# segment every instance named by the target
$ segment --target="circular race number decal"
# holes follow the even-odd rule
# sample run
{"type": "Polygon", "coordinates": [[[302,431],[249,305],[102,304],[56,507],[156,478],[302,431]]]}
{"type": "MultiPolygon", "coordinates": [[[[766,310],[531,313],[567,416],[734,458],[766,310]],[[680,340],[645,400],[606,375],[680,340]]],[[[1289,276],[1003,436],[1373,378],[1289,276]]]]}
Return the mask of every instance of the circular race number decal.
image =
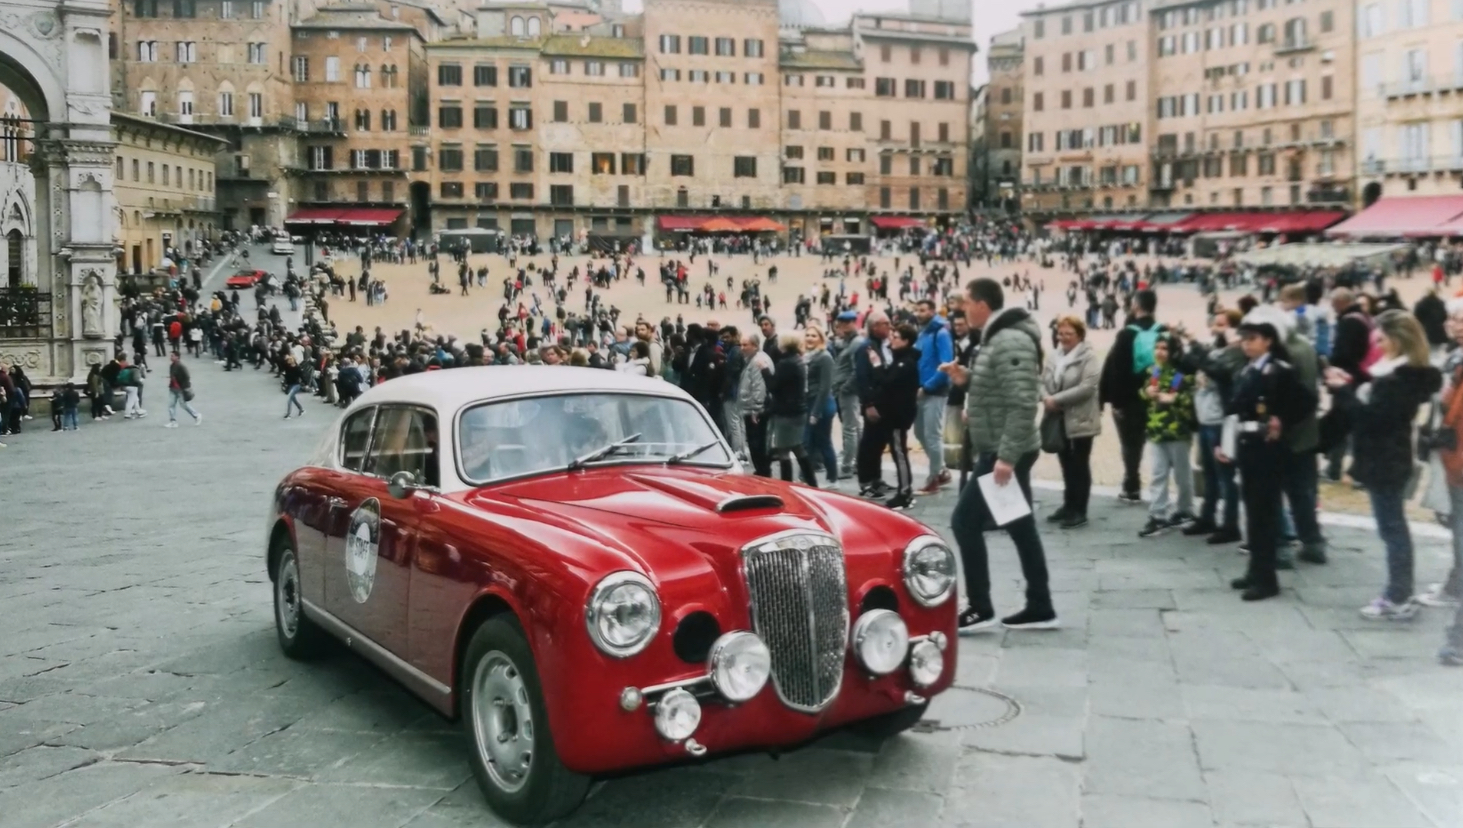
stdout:
{"type": "Polygon", "coordinates": [[[368,498],[352,513],[345,543],[345,560],[350,590],[356,603],[366,603],[373,588],[380,542],[380,502],[375,498],[368,498]]]}

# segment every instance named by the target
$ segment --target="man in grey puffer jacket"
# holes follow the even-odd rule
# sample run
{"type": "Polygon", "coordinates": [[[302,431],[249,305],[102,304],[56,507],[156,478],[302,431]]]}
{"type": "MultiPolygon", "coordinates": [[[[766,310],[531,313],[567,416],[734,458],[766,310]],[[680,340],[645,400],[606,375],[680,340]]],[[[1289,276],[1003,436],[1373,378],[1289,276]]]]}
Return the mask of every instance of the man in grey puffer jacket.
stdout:
{"type": "MultiPolygon", "coordinates": [[[[1015,479],[1027,501],[1031,504],[1030,472],[1041,451],[1036,419],[1041,397],[1041,330],[1029,313],[1020,308],[1005,308],[1001,285],[993,279],[976,279],[967,284],[963,310],[972,327],[982,330],[981,344],[968,368],[951,363],[941,367],[955,384],[967,386],[966,417],[972,455],[976,456],[975,478],[993,474],[996,483],[1003,486],[1015,479]]],[[[972,633],[992,629],[998,624],[990,593],[989,567],[983,527],[988,511],[979,483],[965,486],[952,516],[952,527],[962,557],[969,607],[959,615],[960,633],[972,633]]],[[[1008,629],[1054,629],[1060,624],[1051,602],[1044,551],[1033,513],[1004,526],[1015,545],[1026,582],[1026,608],[998,623],[1008,629]]]]}

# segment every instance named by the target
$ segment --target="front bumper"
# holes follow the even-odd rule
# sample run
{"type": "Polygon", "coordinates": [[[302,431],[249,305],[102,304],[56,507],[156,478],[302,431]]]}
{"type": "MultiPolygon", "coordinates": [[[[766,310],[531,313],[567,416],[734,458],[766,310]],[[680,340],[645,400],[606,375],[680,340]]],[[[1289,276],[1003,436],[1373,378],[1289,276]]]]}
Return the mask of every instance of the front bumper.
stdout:
{"type": "Polygon", "coordinates": [[[923,687],[912,678],[908,655],[902,668],[886,676],[871,676],[850,652],[846,657],[841,689],[823,710],[809,715],[789,708],[779,698],[771,679],[753,699],[735,706],[717,695],[706,672],[655,686],[613,688],[596,687],[578,708],[581,725],[567,733],[556,730],[556,747],[565,766],[580,773],[604,773],[705,755],[797,745],[825,731],[922,703],[952,685],[956,667],[954,640],[945,632],[933,631],[911,637],[908,649],[933,641],[939,647],[945,662],[937,680],[923,687]],[[700,704],[700,723],[689,738],[671,741],[657,733],[654,713],[657,700],[677,688],[691,692],[700,704]]]}

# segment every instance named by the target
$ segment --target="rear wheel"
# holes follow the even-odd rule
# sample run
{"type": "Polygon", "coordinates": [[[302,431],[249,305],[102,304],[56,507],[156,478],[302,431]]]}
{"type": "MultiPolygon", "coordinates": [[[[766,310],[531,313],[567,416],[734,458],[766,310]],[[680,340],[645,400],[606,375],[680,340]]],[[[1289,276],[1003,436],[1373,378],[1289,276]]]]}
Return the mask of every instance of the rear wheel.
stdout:
{"type": "Polygon", "coordinates": [[[459,675],[463,725],[472,741],[471,760],[474,774],[490,806],[499,815],[512,822],[529,825],[550,822],[574,811],[586,795],[591,778],[566,769],[557,756],[531,651],[520,625],[510,614],[489,618],[475,631],[467,647],[459,675]]]}
{"type": "Polygon", "coordinates": [[[880,739],[893,737],[913,727],[921,721],[930,703],[926,701],[919,704],[906,707],[868,719],[849,724],[849,729],[860,734],[880,739]]]}
{"type": "Polygon", "coordinates": [[[290,659],[305,660],[319,655],[326,641],[326,634],[304,614],[298,562],[289,539],[281,539],[277,544],[278,563],[274,579],[274,610],[278,639],[282,650],[290,659]]]}

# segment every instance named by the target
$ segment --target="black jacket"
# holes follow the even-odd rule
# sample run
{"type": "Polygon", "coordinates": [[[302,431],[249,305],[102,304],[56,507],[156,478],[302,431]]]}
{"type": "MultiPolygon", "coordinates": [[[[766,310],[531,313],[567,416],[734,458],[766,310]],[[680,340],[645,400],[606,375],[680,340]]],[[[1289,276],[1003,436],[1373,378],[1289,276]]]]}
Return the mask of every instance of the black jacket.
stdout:
{"type": "MultiPolygon", "coordinates": [[[[1112,348],[1108,354],[1103,367],[1099,385],[1099,405],[1111,405],[1115,408],[1125,408],[1143,404],[1139,393],[1148,375],[1133,372],[1133,349],[1136,333],[1125,326],[1117,334],[1112,348]]],[[[1146,331],[1158,323],[1151,317],[1131,320],[1128,324],[1146,331]]]]}
{"type": "Polygon", "coordinates": [[[768,413],[773,416],[807,416],[806,392],[807,376],[806,367],[799,354],[790,352],[780,352],[776,358],[772,377],[768,387],[768,413]]]}
{"type": "Polygon", "coordinates": [[[1372,382],[1369,397],[1363,403],[1353,385],[1336,391],[1335,402],[1346,410],[1351,427],[1353,464],[1349,472],[1353,479],[1369,488],[1396,488],[1405,486],[1413,471],[1413,426],[1419,407],[1441,388],[1441,374],[1436,367],[1404,365],[1372,382]]]}
{"type": "Polygon", "coordinates": [[[917,395],[920,388],[918,364],[920,353],[915,347],[892,350],[892,359],[881,365],[872,367],[873,403],[880,416],[890,427],[904,429],[912,427],[917,415],[917,395]]]}
{"type": "Polygon", "coordinates": [[[1429,344],[1436,346],[1447,344],[1449,340],[1445,326],[1448,316],[1446,306],[1442,299],[1434,292],[1429,292],[1418,301],[1413,312],[1425,330],[1429,344]]]}

